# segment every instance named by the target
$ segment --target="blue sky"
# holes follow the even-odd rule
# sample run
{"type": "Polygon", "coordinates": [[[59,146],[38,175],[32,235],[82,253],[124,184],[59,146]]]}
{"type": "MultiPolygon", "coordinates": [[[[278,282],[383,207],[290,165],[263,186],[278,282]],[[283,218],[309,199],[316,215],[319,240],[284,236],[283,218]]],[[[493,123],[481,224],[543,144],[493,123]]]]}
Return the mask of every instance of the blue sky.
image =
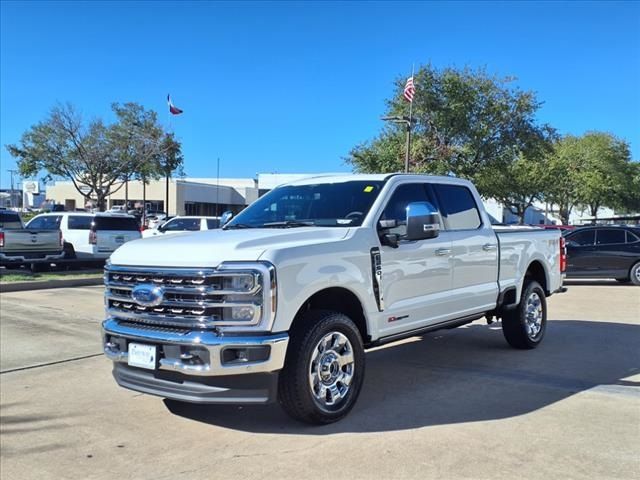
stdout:
{"type": "MultiPolygon", "coordinates": [[[[45,116],[50,107],[58,101],[75,103],[85,115],[109,117],[110,102],[135,101],[160,112],[160,120],[167,122],[165,96],[170,91],[175,104],[186,112],[172,121],[172,127],[182,142],[188,176],[215,176],[217,156],[221,158],[221,177],[247,177],[259,172],[313,172],[350,170],[343,159],[354,145],[377,135],[383,123],[379,120],[396,76],[410,73],[412,62],[487,68],[492,73],[517,76],[520,88],[536,90],[544,105],[538,116],[564,133],[580,134],[588,130],[606,130],[630,141],[634,159],[640,159],[640,4],[636,2],[424,2],[284,3],[158,2],[1,2],[0,85],[0,144],[17,143],[22,132],[45,116]]],[[[8,187],[10,179],[7,170],[15,165],[3,146],[0,155],[0,185],[8,187]]]]}

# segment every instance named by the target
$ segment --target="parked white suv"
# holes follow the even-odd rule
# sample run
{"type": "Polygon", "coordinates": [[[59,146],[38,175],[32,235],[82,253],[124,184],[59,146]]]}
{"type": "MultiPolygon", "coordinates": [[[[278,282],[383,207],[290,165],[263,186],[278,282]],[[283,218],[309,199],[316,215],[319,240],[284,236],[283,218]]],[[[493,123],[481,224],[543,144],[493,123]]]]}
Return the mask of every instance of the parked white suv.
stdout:
{"type": "Polygon", "coordinates": [[[197,231],[217,229],[220,225],[220,217],[179,216],[177,216],[163,223],[156,228],[149,229],[142,231],[142,237],[147,238],[160,235],[182,233],[189,231],[197,231]]]}
{"type": "Polygon", "coordinates": [[[54,212],[35,216],[27,225],[27,229],[61,229],[65,248],[65,258],[75,258],[87,260],[102,260],[107,258],[119,247],[126,242],[141,238],[139,225],[135,217],[122,214],[71,212],[54,212]]]}
{"type": "Polygon", "coordinates": [[[473,184],[457,178],[391,174],[311,178],[278,187],[260,198],[220,229],[193,235],[164,236],[132,242],[115,251],[105,269],[107,321],[103,322],[103,351],[113,362],[115,379],[122,387],[181,401],[201,403],[266,403],[277,399],[292,417],[311,423],[329,423],[344,417],[354,405],[364,382],[366,348],[439,329],[457,327],[485,317],[490,321],[500,317],[505,340],[516,349],[532,349],[542,342],[547,326],[547,297],[561,290],[567,255],[559,231],[534,228],[493,228],[473,184]]]}

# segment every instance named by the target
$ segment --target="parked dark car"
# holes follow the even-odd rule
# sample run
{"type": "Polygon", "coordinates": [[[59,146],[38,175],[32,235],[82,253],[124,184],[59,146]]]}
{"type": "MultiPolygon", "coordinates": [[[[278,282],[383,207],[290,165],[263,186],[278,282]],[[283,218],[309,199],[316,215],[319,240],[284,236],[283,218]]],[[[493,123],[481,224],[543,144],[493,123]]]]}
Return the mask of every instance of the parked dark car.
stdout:
{"type": "Polygon", "coordinates": [[[613,278],[621,282],[631,282],[636,285],[640,285],[640,228],[623,226],[594,226],[581,228],[563,233],[566,242],[568,258],[568,263],[566,272],[568,277],[613,278]]]}

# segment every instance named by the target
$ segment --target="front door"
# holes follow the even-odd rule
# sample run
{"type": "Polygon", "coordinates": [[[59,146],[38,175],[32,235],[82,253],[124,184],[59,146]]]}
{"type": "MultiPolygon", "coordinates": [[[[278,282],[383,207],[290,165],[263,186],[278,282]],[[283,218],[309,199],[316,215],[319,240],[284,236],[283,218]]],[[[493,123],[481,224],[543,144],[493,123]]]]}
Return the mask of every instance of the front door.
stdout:
{"type": "MultiPolygon", "coordinates": [[[[451,310],[449,294],[452,280],[451,239],[447,232],[442,229],[440,235],[436,238],[417,241],[400,240],[397,248],[385,245],[381,245],[381,288],[384,310],[379,327],[381,337],[423,326],[443,320],[451,310]]],[[[397,186],[384,209],[379,220],[395,220],[398,226],[384,231],[401,235],[406,234],[406,207],[410,202],[433,202],[424,183],[405,183],[397,186]]]]}

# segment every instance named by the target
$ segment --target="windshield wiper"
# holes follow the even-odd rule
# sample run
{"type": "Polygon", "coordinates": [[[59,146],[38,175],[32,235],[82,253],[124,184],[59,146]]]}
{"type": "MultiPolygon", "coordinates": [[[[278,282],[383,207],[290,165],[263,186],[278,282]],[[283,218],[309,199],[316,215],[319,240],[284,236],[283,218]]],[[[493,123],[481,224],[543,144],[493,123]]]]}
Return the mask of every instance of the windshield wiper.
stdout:
{"type": "Polygon", "coordinates": [[[286,221],[281,221],[264,223],[261,228],[290,228],[311,226],[315,226],[315,222],[311,221],[288,220],[286,221]]]}
{"type": "Polygon", "coordinates": [[[226,226],[222,227],[223,230],[232,229],[238,229],[253,228],[257,228],[254,226],[246,224],[238,223],[239,224],[224,225],[226,226]]]}

